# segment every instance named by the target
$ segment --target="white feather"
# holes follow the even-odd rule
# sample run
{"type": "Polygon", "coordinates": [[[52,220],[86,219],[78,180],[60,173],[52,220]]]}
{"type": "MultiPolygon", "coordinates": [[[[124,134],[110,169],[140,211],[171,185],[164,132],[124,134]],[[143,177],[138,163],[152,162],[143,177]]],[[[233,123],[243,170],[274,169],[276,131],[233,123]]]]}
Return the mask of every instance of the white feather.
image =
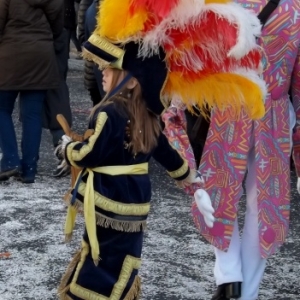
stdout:
{"type": "Polygon", "coordinates": [[[256,38],[260,35],[261,31],[261,25],[259,20],[255,14],[251,11],[244,8],[240,5],[236,3],[231,3],[227,4],[210,4],[206,5],[204,9],[208,11],[212,11],[222,17],[226,19],[233,24],[238,27],[238,33],[237,44],[228,52],[228,56],[240,59],[247,54],[253,49],[257,47],[256,38]]]}
{"type": "Polygon", "coordinates": [[[197,18],[201,13],[205,4],[204,5],[204,0],[180,0],[178,4],[163,21],[156,26],[155,25],[154,29],[146,33],[143,38],[143,43],[140,54],[143,56],[147,56],[151,53],[158,53],[158,47],[162,45],[167,43],[172,45],[172,41],[167,34],[168,30],[174,28],[174,29],[179,28],[183,29],[190,23],[192,19],[197,18]]]}

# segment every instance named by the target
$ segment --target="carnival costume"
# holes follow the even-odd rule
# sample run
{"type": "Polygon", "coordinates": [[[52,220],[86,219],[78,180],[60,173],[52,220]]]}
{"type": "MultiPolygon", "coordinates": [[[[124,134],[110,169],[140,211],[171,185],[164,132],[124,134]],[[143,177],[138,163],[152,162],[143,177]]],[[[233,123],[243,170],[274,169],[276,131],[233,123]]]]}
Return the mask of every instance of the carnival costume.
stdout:
{"type": "MultiPolygon", "coordinates": [[[[195,223],[200,232],[215,248],[216,260],[214,272],[218,289],[212,300],[222,300],[237,298],[243,300],[255,300],[258,296],[259,285],[263,275],[267,257],[271,256],[283,243],[288,233],[290,201],[290,157],[293,134],[294,146],[294,157],[298,178],[300,157],[299,152],[299,124],[296,125],[294,133],[292,131],[296,121],[288,93],[291,85],[293,105],[299,121],[300,79],[300,2],[292,0],[282,0],[267,22],[258,41],[265,53],[263,60],[264,67],[263,77],[268,87],[268,94],[265,101],[265,115],[262,119],[252,120],[243,110],[237,117],[216,108],[211,110],[211,123],[199,169],[205,180],[205,190],[209,195],[195,195],[197,203],[193,204],[192,211],[195,223]],[[246,183],[247,205],[242,239],[240,243],[237,219],[238,204],[243,192],[242,184],[247,171],[246,183]],[[204,212],[205,220],[199,210],[209,207],[210,198],[213,206],[204,212]],[[208,218],[214,216],[214,224],[208,218]],[[239,282],[243,282],[241,289],[239,282]],[[201,200],[205,200],[204,206],[201,200]]],[[[252,0],[236,0],[245,7],[254,10],[257,15],[266,4],[267,0],[256,1],[252,0]]],[[[170,107],[168,114],[172,112],[170,107]]]]}
{"type": "MultiPolygon", "coordinates": [[[[243,113],[254,119],[261,118],[264,114],[265,83],[258,75],[261,69],[261,52],[255,41],[255,37],[260,34],[260,25],[255,15],[237,5],[226,0],[163,0],[159,1],[143,0],[105,0],[101,2],[97,28],[85,45],[84,56],[102,67],[109,66],[126,70],[136,78],[142,86],[143,96],[149,109],[157,114],[162,113],[163,107],[159,100],[167,107],[171,99],[175,97],[192,111],[195,104],[205,114],[206,109],[216,109],[235,117],[243,113]]],[[[187,176],[189,168],[169,145],[164,136],[160,136],[158,146],[153,153],[132,155],[125,146],[130,142],[125,132],[129,117],[117,115],[113,104],[101,108],[89,125],[96,132],[86,141],[67,144],[65,154],[68,161],[71,165],[85,168],[78,180],[71,205],[68,210],[66,234],[71,235],[77,208],[83,206],[86,225],[82,251],[74,258],[60,288],[61,299],[133,299],[138,296],[140,285],[138,274],[142,246],[143,230],[149,210],[150,192],[150,184],[147,172],[147,163],[152,155],[177,179],[182,179],[187,176]],[[118,135],[110,135],[114,130],[118,135]]],[[[196,190],[200,185],[196,186],[189,190],[196,190]]]]}
{"type": "MultiPolygon", "coordinates": [[[[185,181],[191,174],[188,164],[170,145],[163,133],[159,134],[157,146],[150,153],[132,153],[130,136],[128,132],[132,121],[126,110],[122,111],[113,102],[114,98],[125,98],[130,101],[130,94],[126,95],[120,94],[117,90],[110,92],[108,98],[113,100],[109,103],[98,108],[90,121],[89,128],[91,134],[86,140],[73,142],[70,137],[64,137],[59,149],[64,151],[65,160],[71,167],[82,169],[72,192],[72,198],[68,210],[65,231],[67,239],[71,238],[78,210],[83,211],[85,222],[85,230],[82,242],[82,249],[74,257],[66,273],[63,277],[59,289],[60,299],[93,299],[97,300],[110,299],[118,300],[122,299],[131,300],[139,298],[140,290],[140,280],[138,273],[141,263],[141,255],[144,231],[148,214],[150,209],[151,187],[148,171],[148,162],[152,157],[168,170],[168,174],[178,181],[185,181]]],[[[85,56],[93,60],[101,66],[108,66],[129,72],[117,88],[120,88],[132,76],[138,80],[142,89],[142,94],[148,109],[154,114],[160,115],[164,108],[161,103],[160,96],[167,74],[164,51],[160,49],[159,54],[144,58],[138,58],[139,44],[134,42],[129,42],[121,47],[112,43],[95,32],[85,44],[85,56]]]]}

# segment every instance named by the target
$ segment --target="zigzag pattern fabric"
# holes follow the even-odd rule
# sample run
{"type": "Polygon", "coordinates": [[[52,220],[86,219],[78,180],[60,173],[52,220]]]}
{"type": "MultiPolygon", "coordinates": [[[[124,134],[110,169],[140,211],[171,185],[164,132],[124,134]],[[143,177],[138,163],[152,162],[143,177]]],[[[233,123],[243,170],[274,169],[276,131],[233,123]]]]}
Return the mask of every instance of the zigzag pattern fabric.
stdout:
{"type": "MultiPolygon", "coordinates": [[[[265,258],[273,254],[284,241],[287,235],[289,220],[290,198],[290,147],[289,101],[288,93],[292,76],[292,86],[294,106],[299,120],[300,114],[300,49],[300,1],[282,0],[278,9],[273,13],[265,26],[259,42],[265,49],[265,64],[264,79],[268,85],[268,94],[265,105],[266,113],[263,119],[252,121],[245,114],[241,114],[239,119],[232,118],[229,113],[225,115],[216,109],[212,113],[211,124],[200,167],[200,171],[206,180],[206,190],[210,195],[215,209],[216,222],[212,230],[207,228],[194,203],[192,208],[195,224],[205,238],[216,247],[226,251],[229,246],[233,230],[233,225],[236,218],[239,201],[242,195],[242,184],[247,166],[247,157],[250,150],[255,151],[256,177],[258,205],[258,226],[260,242],[261,256],[265,258]],[[250,149],[251,141],[255,147],[250,149]],[[298,85],[293,84],[298,81],[298,85]]],[[[240,2],[244,7],[255,10],[257,14],[266,5],[267,1],[255,0],[241,0],[240,2]]],[[[294,135],[296,158],[296,164],[299,168],[299,159],[300,137],[299,128],[294,135]]]]}

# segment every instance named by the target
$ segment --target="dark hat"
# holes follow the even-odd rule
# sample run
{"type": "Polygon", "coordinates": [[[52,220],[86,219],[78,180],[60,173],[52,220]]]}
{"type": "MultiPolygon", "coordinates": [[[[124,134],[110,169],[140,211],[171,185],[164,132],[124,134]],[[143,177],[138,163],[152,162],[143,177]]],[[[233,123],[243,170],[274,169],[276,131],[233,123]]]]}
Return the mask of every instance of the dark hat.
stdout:
{"type": "Polygon", "coordinates": [[[139,44],[134,42],[129,42],[121,46],[112,43],[106,39],[95,34],[93,34],[86,43],[84,43],[83,55],[86,59],[91,60],[98,64],[101,69],[109,66],[123,70],[125,70],[138,80],[142,89],[142,95],[149,109],[156,114],[160,115],[164,109],[161,99],[161,92],[164,86],[165,80],[166,82],[168,72],[165,61],[165,53],[161,48],[158,55],[156,54],[150,57],[144,58],[139,57],[139,44]]]}

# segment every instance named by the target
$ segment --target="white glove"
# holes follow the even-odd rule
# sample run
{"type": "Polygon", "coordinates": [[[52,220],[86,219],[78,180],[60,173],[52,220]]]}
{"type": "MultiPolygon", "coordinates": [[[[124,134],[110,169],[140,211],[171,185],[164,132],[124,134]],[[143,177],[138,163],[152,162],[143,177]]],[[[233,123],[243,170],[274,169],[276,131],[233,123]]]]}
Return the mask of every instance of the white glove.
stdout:
{"type": "Polygon", "coordinates": [[[64,158],[64,154],[66,145],[73,140],[68,136],[67,135],[63,135],[60,140],[59,143],[59,145],[55,148],[54,153],[57,157],[61,157],[64,158]]]}
{"type": "Polygon", "coordinates": [[[300,177],[298,177],[297,182],[297,190],[300,195],[300,177]]]}
{"type": "Polygon", "coordinates": [[[68,137],[70,136],[64,135],[63,135],[61,139],[62,148],[65,148],[68,143],[72,141],[72,138],[68,137]]]}
{"type": "Polygon", "coordinates": [[[195,201],[199,210],[203,216],[206,224],[209,228],[212,228],[215,220],[213,214],[215,211],[212,205],[210,197],[205,190],[201,189],[199,189],[194,193],[195,201]]]}
{"type": "Polygon", "coordinates": [[[193,183],[200,183],[204,184],[204,180],[200,172],[195,170],[190,170],[190,172],[188,176],[184,179],[180,181],[177,182],[177,186],[181,188],[185,188],[187,186],[191,185],[193,183]]]}

